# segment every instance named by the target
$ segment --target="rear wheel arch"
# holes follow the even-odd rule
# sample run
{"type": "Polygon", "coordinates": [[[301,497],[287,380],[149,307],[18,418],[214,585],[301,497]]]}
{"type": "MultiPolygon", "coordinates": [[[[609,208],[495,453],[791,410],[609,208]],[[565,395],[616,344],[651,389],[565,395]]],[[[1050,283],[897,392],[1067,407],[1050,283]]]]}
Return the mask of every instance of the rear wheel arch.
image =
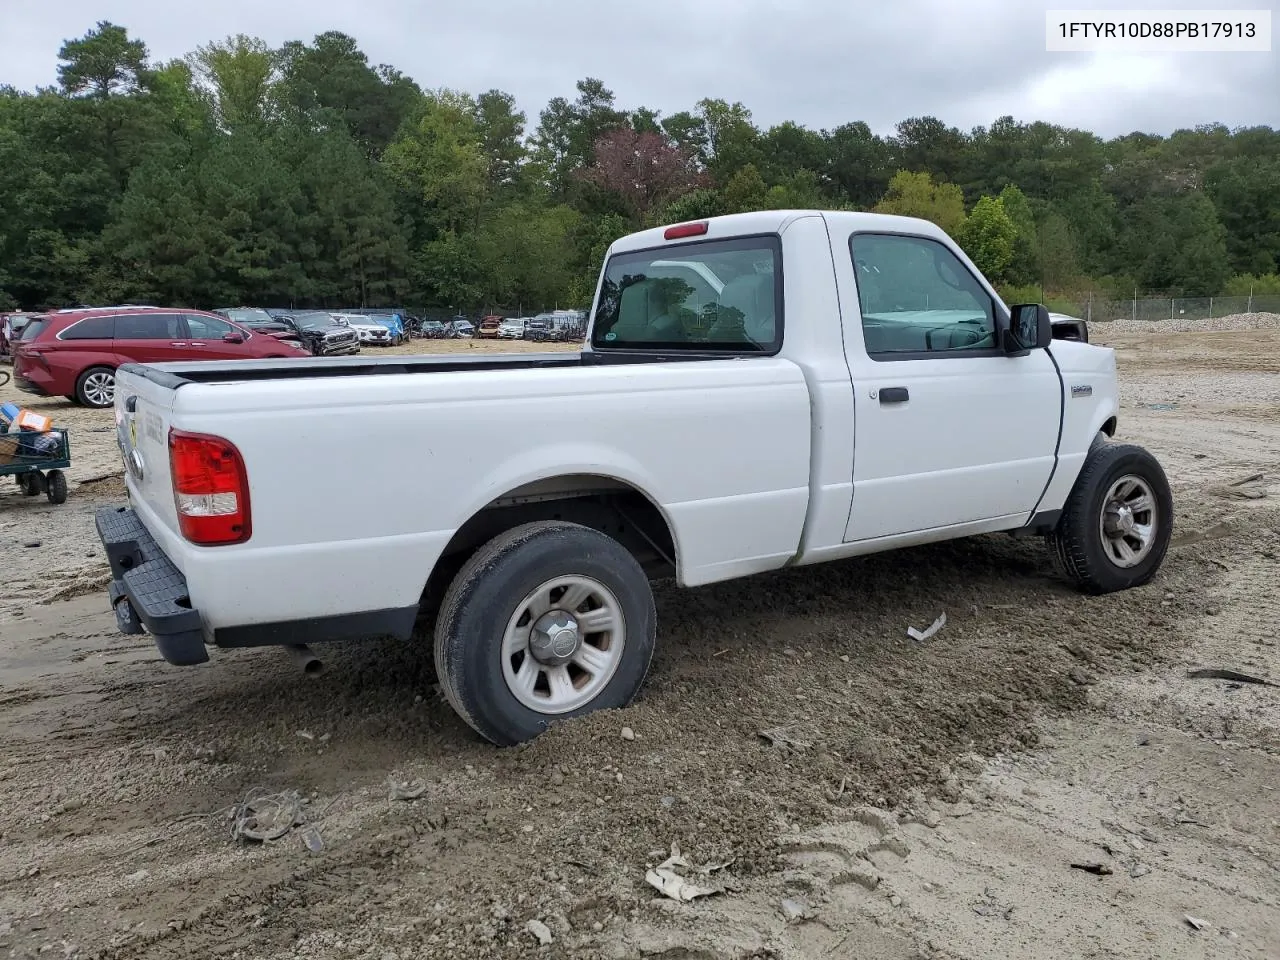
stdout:
{"type": "Polygon", "coordinates": [[[680,551],[673,522],[655,500],[638,486],[618,478],[589,474],[573,474],[549,477],[520,485],[486,503],[458,528],[440,555],[425,585],[420,604],[420,619],[434,617],[451,583],[468,559],[483,545],[512,528],[536,521],[564,521],[594,529],[618,541],[630,552],[652,580],[678,575],[680,551]]]}

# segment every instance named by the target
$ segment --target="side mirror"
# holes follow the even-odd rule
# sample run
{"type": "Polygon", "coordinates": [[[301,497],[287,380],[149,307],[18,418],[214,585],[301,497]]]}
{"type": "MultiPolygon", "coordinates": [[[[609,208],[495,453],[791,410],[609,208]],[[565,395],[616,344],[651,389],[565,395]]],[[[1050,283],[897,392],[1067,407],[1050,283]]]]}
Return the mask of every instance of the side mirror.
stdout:
{"type": "Polygon", "coordinates": [[[1003,331],[1002,346],[1008,355],[1024,355],[1032,349],[1043,349],[1050,345],[1052,338],[1052,325],[1047,308],[1041,304],[1021,304],[1010,307],[1010,325],[1003,331]]]}
{"type": "Polygon", "coordinates": [[[244,342],[244,338],[240,333],[231,332],[224,335],[223,341],[228,343],[239,344],[244,342]]]}

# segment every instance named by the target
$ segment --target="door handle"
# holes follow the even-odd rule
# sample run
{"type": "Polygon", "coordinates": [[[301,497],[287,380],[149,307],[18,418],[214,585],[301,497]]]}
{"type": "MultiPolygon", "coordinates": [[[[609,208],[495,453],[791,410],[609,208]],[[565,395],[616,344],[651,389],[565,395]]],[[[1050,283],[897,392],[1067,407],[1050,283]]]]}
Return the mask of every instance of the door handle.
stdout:
{"type": "Polygon", "coordinates": [[[890,404],[903,403],[909,401],[909,393],[907,387],[889,387],[878,390],[880,404],[890,404]]]}
{"type": "Polygon", "coordinates": [[[183,347],[193,345],[186,342],[171,342],[171,346],[179,347],[183,347]]]}

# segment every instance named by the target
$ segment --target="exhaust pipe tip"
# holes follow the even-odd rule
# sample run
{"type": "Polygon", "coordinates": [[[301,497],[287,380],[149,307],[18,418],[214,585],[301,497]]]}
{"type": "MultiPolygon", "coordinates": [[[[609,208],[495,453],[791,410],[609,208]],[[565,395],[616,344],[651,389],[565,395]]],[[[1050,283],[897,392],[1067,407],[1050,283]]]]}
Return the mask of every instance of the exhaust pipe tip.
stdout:
{"type": "Polygon", "coordinates": [[[286,645],[285,650],[305,675],[316,676],[324,672],[324,664],[306,644],[295,644],[293,645],[286,645]]]}

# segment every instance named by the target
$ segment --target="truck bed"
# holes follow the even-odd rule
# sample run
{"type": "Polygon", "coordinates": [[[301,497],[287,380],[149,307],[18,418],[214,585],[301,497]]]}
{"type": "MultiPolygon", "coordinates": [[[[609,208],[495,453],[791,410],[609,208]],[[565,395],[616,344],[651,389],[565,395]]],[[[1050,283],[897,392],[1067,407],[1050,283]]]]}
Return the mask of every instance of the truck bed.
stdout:
{"type": "Polygon", "coordinates": [[[302,358],[279,361],[217,361],[120,367],[117,380],[117,410],[128,463],[136,453],[140,466],[126,474],[131,504],[158,545],[190,584],[190,601],[211,636],[231,627],[289,622],[300,609],[310,618],[415,607],[433,567],[459,529],[493,503],[544,493],[537,485],[569,477],[571,487],[639,490],[686,540],[677,545],[683,583],[722,579],[726,566],[752,573],[782,565],[796,552],[807,510],[812,424],[810,398],[802,369],[785,358],[762,356],[748,361],[710,354],[595,354],[585,351],[473,357],[302,358]],[[174,431],[221,438],[237,449],[247,474],[253,536],[246,542],[212,548],[189,544],[180,533],[169,452],[174,431]]]}
{"type": "Polygon", "coordinates": [[[620,351],[606,353],[585,351],[574,353],[560,351],[541,353],[484,354],[479,356],[457,356],[321,357],[280,360],[207,361],[151,364],[128,363],[121,366],[121,370],[172,390],[191,383],[214,383],[361,376],[552,368],[725,359],[724,355],[687,351],[665,354],[648,351],[620,351]]]}

